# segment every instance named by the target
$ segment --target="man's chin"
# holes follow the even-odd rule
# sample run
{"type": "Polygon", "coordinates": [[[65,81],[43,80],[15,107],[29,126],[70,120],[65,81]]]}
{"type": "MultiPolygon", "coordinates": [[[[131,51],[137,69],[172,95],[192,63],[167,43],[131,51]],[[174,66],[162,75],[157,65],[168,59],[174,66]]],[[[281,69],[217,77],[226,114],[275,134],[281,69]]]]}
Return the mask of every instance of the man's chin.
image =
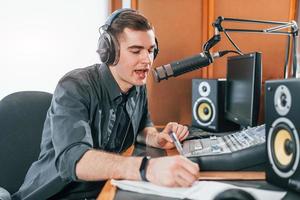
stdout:
{"type": "Polygon", "coordinates": [[[135,84],[133,85],[140,86],[145,85],[147,81],[146,80],[148,79],[142,79],[144,80],[135,81],[135,84]]]}

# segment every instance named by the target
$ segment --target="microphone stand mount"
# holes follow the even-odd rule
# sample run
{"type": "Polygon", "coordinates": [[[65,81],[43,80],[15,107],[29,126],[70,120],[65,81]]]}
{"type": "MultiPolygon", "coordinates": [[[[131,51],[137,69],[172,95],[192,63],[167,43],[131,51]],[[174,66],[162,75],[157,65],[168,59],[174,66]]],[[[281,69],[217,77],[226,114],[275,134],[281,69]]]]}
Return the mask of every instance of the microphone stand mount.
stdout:
{"type": "Polygon", "coordinates": [[[226,18],[219,16],[212,25],[214,26],[215,32],[214,36],[209,39],[203,46],[203,52],[210,56],[209,50],[218,43],[221,39],[220,32],[224,32],[226,36],[232,44],[237,50],[238,54],[243,54],[241,51],[234,43],[227,33],[228,32],[241,32],[254,33],[269,34],[288,35],[288,41],[286,53],[284,76],[286,79],[288,76],[288,60],[290,56],[290,52],[289,51],[291,47],[290,41],[290,37],[292,36],[293,48],[292,77],[296,77],[297,70],[299,70],[297,62],[297,45],[298,31],[298,27],[297,23],[293,20],[290,22],[268,21],[264,20],[254,20],[244,19],[230,18],[226,18]],[[230,28],[225,28],[221,25],[224,21],[243,23],[264,24],[268,24],[273,26],[271,28],[261,29],[252,29],[230,28]],[[288,29],[285,31],[281,30],[283,29],[288,29]]]}

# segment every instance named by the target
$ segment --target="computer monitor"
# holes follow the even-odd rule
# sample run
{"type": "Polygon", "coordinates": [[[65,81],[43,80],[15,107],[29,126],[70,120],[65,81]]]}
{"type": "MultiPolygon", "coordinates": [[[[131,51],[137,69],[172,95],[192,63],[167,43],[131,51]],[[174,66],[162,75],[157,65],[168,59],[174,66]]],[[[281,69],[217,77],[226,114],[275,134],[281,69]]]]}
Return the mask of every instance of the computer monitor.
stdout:
{"type": "Polygon", "coordinates": [[[237,56],[228,57],[227,64],[227,80],[225,94],[226,94],[225,103],[225,117],[229,120],[239,124],[241,128],[251,126],[257,126],[258,122],[259,107],[260,101],[262,72],[261,69],[262,66],[261,61],[261,53],[256,52],[237,56]]]}

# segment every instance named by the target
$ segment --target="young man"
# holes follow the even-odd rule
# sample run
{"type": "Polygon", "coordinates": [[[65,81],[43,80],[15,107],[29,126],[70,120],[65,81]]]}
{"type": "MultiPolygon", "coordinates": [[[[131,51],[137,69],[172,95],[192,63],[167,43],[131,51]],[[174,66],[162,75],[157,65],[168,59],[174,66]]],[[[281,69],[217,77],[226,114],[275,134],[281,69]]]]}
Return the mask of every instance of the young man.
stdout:
{"type": "Polygon", "coordinates": [[[138,134],[142,137],[147,145],[164,149],[174,148],[174,144],[168,134],[174,132],[181,141],[188,135],[188,128],[174,122],[168,123],[162,132],[158,132],[153,126],[149,116],[145,84],[150,69],[158,50],[153,29],[145,17],[130,9],[115,11],[102,28],[102,33],[99,40],[99,52],[102,64],[71,71],[60,80],[55,90],[50,108],[49,108],[44,126],[41,145],[41,152],[37,161],[32,164],[19,191],[13,195],[13,199],[72,199],[95,198],[106,179],[117,179],[142,180],[165,186],[190,186],[197,178],[199,170],[198,165],[181,156],[155,158],[149,159],[145,157],[126,157],[119,154],[125,150],[134,143],[138,134]]]}

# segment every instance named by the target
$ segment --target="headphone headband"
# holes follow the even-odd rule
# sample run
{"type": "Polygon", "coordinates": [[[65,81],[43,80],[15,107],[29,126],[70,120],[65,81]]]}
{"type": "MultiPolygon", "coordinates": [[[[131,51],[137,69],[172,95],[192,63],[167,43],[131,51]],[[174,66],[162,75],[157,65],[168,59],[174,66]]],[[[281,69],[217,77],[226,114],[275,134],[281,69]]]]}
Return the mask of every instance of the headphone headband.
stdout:
{"type": "Polygon", "coordinates": [[[121,13],[126,12],[136,12],[135,10],[128,8],[123,8],[119,9],[113,12],[106,21],[104,26],[108,28],[106,29],[104,30],[106,30],[111,26],[113,22],[121,13]]]}

